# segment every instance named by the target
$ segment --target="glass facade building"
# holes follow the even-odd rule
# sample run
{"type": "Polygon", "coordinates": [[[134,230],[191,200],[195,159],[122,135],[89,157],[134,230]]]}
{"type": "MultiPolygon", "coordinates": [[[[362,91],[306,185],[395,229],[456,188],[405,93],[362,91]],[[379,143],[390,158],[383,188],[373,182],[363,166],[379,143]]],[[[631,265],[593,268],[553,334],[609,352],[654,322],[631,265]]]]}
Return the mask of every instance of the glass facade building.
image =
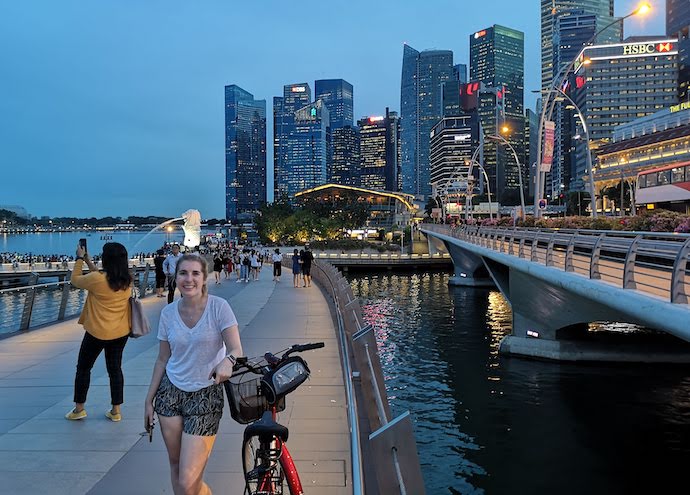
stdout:
{"type": "MultiPolygon", "coordinates": [[[[431,177],[432,190],[435,194],[441,189],[445,189],[450,183],[457,182],[461,177],[466,180],[472,155],[479,144],[479,124],[476,112],[474,115],[470,115],[450,117],[444,117],[432,130],[430,143],[431,177]]],[[[479,176],[483,175],[479,170],[474,170],[474,175],[479,176]]]]}
{"type": "MultiPolygon", "coordinates": [[[[542,88],[547,90],[551,87],[553,78],[557,75],[558,71],[554,71],[554,46],[553,42],[555,19],[562,11],[578,9],[596,16],[598,29],[602,28],[614,20],[614,0],[541,0],[541,48],[542,70],[542,88]]],[[[621,25],[617,23],[604,31],[597,37],[596,43],[616,42],[621,40],[622,32],[621,25]]]]}
{"type": "Polygon", "coordinates": [[[348,126],[333,129],[331,133],[332,153],[331,177],[329,181],[335,184],[347,186],[359,187],[360,153],[359,131],[356,127],[348,126]]]}
{"type": "Polygon", "coordinates": [[[429,154],[429,138],[431,130],[443,116],[443,102],[442,89],[444,83],[453,79],[453,52],[448,50],[428,50],[420,52],[405,43],[404,48],[401,81],[401,116],[402,178],[402,190],[407,193],[426,196],[430,195],[431,191],[429,176],[430,171],[429,154]]]}
{"type": "Polygon", "coordinates": [[[325,104],[329,111],[331,121],[330,122],[331,130],[347,126],[353,126],[353,85],[342,79],[328,79],[324,80],[315,80],[315,100],[322,100],[325,104]]]}
{"type": "Polygon", "coordinates": [[[686,0],[666,0],[666,34],[670,37],[678,37],[678,58],[679,70],[678,91],[679,101],[690,101],[690,1],[686,0]]]}
{"type": "Polygon", "coordinates": [[[289,161],[291,152],[288,139],[295,131],[296,119],[295,115],[298,110],[310,104],[311,100],[311,89],[307,83],[298,83],[284,86],[282,97],[274,97],[273,102],[274,124],[274,196],[276,200],[288,194],[288,188],[287,179],[291,172],[289,161]]]}
{"type": "MultiPolygon", "coordinates": [[[[583,112],[588,127],[590,142],[594,147],[611,141],[615,127],[652,114],[677,103],[677,81],[678,77],[677,54],[677,39],[662,37],[630,37],[623,43],[603,45],[594,45],[584,48],[579,56],[571,90],[575,101],[583,112]]],[[[579,140],[575,150],[574,166],[575,180],[582,180],[586,171],[586,147],[579,140]]]]}
{"type": "Polygon", "coordinates": [[[267,179],[266,158],[266,100],[255,100],[252,94],[235,85],[225,86],[225,173],[226,219],[232,222],[247,220],[267,199],[266,183],[267,179]]]}
{"type": "MultiPolygon", "coordinates": [[[[504,127],[508,127],[508,133],[503,135],[513,147],[518,157],[524,157],[524,33],[504,26],[494,25],[470,35],[470,80],[480,82],[482,86],[479,98],[479,113],[484,135],[498,135],[504,127]]],[[[484,150],[484,165],[492,182],[491,189],[502,204],[513,205],[519,203],[519,182],[518,169],[523,171],[523,184],[527,184],[526,167],[517,165],[511,151],[506,147],[487,140],[484,150]]]]}
{"type": "Polygon", "coordinates": [[[374,116],[362,118],[358,123],[360,138],[360,144],[361,164],[359,176],[361,187],[371,190],[389,191],[394,192],[399,190],[399,158],[400,154],[399,119],[396,112],[391,112],[387,107],[385,116],[374,116]]]}

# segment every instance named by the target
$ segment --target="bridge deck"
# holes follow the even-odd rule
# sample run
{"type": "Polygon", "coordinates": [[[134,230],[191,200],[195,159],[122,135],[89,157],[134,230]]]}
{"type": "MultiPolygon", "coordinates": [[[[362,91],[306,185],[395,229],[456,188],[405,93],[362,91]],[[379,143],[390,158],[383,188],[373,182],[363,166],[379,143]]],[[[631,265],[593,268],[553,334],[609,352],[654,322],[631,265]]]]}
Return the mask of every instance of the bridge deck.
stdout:
{"type": "MultiPolygon", "coordinates": [[[[143,301],[154,328],[150,336],[128,342],[124,355],[125,397],[122,422],[112,423],[103,416],[109,405],[108,381],[102,355],[94,367],[87,405],[88,419],[71,423],[62,417],[72,405],[72,386],[77,355],[83,331],[75,320],[54,325],[0,341],[0,491],[4,493],[59,494],[91,493],[96,494],[143,494],[172,493],[166,453],[158,427],[152,443],[139,435],[143,428],[143,404],[158,346],[155,331],[158,315],[166,300],[150,297],[143,301]]],[[[271,282],[270,267],[264,267],[259,282],[235,283],[234,278],[216,286],[210,277],[210,292],[228,299],[238,318],[246,355],[257,355],[269,350],[275,351],[295,342],[326,341],[326,348],[305,354],[312,371],[311,380],[290,396],[279,421],[290,428],[289,446],[294,457],[307,494],[340,495],[352,493],[348,424],[343,380],[335,329],[327,302],[318,287],[293,289],[291,273],[287,270],[279,284],[271,282]]],[[[240,452],[242,426],[233,422],[226,405],[220,431],[204,477],[216,494],[240,493],[243,486],[240,452]]]]}

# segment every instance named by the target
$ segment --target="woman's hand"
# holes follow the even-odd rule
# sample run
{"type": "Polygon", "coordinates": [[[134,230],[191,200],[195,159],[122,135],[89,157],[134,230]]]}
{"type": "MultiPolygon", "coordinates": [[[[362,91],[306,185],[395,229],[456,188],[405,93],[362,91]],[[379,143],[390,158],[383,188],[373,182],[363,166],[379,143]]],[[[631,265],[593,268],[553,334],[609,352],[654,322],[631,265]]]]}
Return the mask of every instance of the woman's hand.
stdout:
{"type": "Polygon", "coordinates": [[[209,379],[214,379],[215,384],[219,384],[227,380],[232,376],[233,372],[233,365],[228,358],[224,358],[221,362],[216,365],[209,376],[209,379]]]}
{"type": "Polygon", "coordinates": [[[86,253],[86,251],[81,244],[78,244],[77,247],[76,252],[76,256],[77,258],[81,257],[84,258],[86,253]]]}
{"type": "Polygon", "coordinates": [[[145,429],[147,431],[154,426],[154,412],[153,401],[146,401],[145,406],[145,419],[144,417],[145,429]]]}

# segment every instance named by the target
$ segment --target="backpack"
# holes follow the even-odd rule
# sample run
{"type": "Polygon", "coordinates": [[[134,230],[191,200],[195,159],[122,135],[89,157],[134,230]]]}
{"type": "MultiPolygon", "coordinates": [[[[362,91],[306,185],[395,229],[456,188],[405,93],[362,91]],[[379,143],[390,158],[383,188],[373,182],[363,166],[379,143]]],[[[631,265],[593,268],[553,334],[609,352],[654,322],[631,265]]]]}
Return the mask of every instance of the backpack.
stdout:
{"type": "Polygon", "coordinates": [[[245,266],[250,266],[250,260],[248,256],[245,256],[242,261],[242,264],[245,266]]]}

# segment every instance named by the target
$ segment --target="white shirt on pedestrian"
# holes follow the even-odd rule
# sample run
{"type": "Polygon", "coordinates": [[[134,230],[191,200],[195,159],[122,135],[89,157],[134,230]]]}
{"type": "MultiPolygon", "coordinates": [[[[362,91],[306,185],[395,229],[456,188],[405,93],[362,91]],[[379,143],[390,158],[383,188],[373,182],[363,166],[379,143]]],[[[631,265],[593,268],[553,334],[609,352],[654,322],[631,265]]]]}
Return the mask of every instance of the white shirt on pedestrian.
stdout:
{"type": "Polygon", "coordinates": [[[166,373],[171,383],[183,391],[192,392],[200,390],[213,384],[215,380],[209,379],[209,375],[213,369],[226,355],[226,350],[222,335],[222,331],[237,324],[237,318],[226,300],[217,296],[209,295],[204,312],[199,320],[193,328],[189,328],[183,321],[179,312],[180,299],[164,307],[161,313],[158,330],[158,339],[169,342],[171,354],[166,366],[166,373]]]}
{"type": "Polygon", "coordinates": [[[172,254],[168,255],[164,261],[163,266],[164,273],[167,275],[173,276],[175,275],[176,267],[178,260],[183,256],[179,252],[177,256],[172,254]]]}
{"type": "Polygon", "coordinates": [[[272,256],[272,259],[274,263],[277,262],[282,262],[282,254],[278,253],[274,253],[272,256]]]}

